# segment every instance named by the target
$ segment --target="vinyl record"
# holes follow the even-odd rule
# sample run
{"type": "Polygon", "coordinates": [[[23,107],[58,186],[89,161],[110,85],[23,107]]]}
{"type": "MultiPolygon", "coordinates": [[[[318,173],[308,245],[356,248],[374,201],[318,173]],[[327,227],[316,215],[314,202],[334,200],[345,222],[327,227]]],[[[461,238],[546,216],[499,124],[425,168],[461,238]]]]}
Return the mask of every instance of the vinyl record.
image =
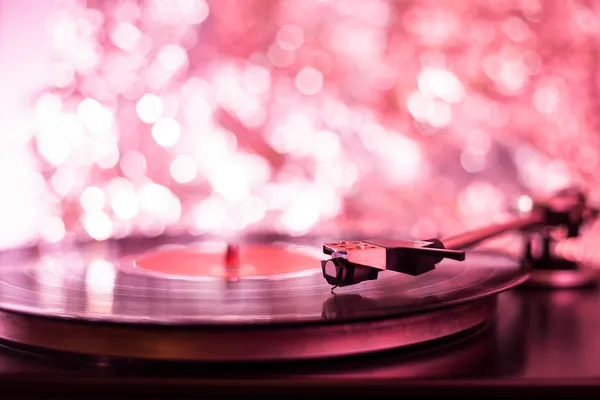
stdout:
{"type": "Polygon", "coordinates": [[[301,246],[287,242],[251,243],[241,246],[239,265],[232,270],[222,263],[225,252],[221,242],[147,249],[107,242],[41,255],[10,254],[1,257],[0,280],[1,338],[31,346],[91,355],[168,360],[235,361],[313,358],[370,352],[411,345],[450,336],[483,323],[494,313],[494,294],[519,284],[527,275],[513,259],[499,254],[471,252],[465,262],[444,261],[433,271],[417,277],[390,272],[381,274],[378,280],[332,290],[322,277],[319,261],[325,257],[318,246],[301,246]]]}

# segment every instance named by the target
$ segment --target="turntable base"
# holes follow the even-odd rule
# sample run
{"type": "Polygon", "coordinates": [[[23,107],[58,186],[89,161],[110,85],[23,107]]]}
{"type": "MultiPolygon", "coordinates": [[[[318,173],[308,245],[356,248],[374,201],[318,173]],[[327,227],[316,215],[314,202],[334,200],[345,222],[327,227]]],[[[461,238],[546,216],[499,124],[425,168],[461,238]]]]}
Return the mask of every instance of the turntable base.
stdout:
{"type": "Polygon", "coordinates": [[[446,345],[426,344],[416,351],[392,351],[339,359],[244,364],[218,363],[171,363],[127,360],[97,364],[75,361],[66,355],[48,356],[0,347],[0,390],[29,398],[65,399],[196,398],[255,398],[270,399],[293,398],[398,398],[399,393],[406,397],[531,398],[549,394],[548,398],[596,398],[600,385],[600,365],[597,360],[600,349],[600,337],[595,334],[600,318],[596,312],[600,299],[599,290],[571,291],[532,291],[520,290],[501,293],[497,297],[497,315],[483,329],[459,335],[446,345]]]}
{"type": "Polygon", "coordinates": [[[599,388],[600,365],[597,361],[600,348],[597,312],[600,297],[597,289],[583,291],[507,290],[522,283],[527,276],[511,258],[495,253],[473,252],[464,263],[441,263],[436,270],[416,278],[393,274],[352,287],[338,288],[333,294],[318,273],[244,277],[233,283],[221,277],[169,276],[132,270],[129,260],[144,249],[114,243],[81,248],[72,253],[19,255],[0,254],[0,375],[0,390],[44,398],[186,398],[202,396],[216,398],[272,398],[293,397],[396,398],[401,395],[497,397],[541,395],[540,388],[549,394],[575,398],[599,388]],[[263,362],[266,354],[272,362],[263,362]]]}
{"type": "Polygon", "coordinates": [[[329,324],[308,324],[284,326],[254,327],[224,326],[156,326],[124,324],[110,324],[69,321],[5,312],[0,312],[0,337],[8,341],[45,349],[99,357],[129,358],[174,361],[224,361],[285,360],[343,356],[382,351],[424,343],[451,336],[478,326],[489,320],[495,312],[495,297],[490,297],[429,312],[370,321],[329,324]]]}
{"type": "Polygon", "coordinates": [[[409,347],[451,337],[482,325],[495,315],[496,294],[518,285],[527,279],[527,273],[511,257],[491,252],[471,252],[466,262],[444,261],[434,270],[416,277],[388,271],[382,272],[377,280],[332,290],[322,276],[319,257],[314,256],[314,245],[303,249],[296,245],[279,242],[256,247],[260,252],[239,252],[252,255],[253,259],[240,259],[235,265],[259,264],[261,257],[269,261],[269,270],[253,269],[249,275],[239,274],[233,282],[227,274],[191,275],[178,266],[171,267],[164,261],[186,259],[186,271],[194,270],[194,260],[212,260],[215,250],[204,250],[203,245],[130,250],[126,242],[96,243],[67,252],[0,257],[0,340],[33,348],[104,358],[119,358],[161,361],[230,362],[305,360],[355,355],[409,347]],[[283,255],[303,254],[294,261],[293,271],[285,268],[286,259],[283,255]],[[152,263],[138,269],[140,262],[148,253],[152,263]],[[282,274],[267,273],[281,263],[282,274]],[[180,250],[184,257],[174,257],[180,250]]]}

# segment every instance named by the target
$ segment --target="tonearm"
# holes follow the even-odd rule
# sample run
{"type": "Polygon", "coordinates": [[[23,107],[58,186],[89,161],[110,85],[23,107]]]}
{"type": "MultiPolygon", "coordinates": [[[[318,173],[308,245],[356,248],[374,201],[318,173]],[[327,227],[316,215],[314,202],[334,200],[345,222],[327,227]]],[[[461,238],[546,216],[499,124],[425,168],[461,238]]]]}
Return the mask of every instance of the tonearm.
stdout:
{"type": "Polygon", "coordinates": [[[333,243],[324,243],[323,248],[324,253],[330,255],[330,259],[322,261],[323,274],[328,283],[335,286],[349,286],[363,281],[377,279],[379,272],[388,270],[415,276],[430,272],[444,257],[462,262],[465,258],[465,250],[486,240],[510,231],[543,229],[563,227],[566,231],[568,237],[577,237],[583,224],[596,217],[599,211],[589,206],[586,195],[580,190],[569,188],[561,191],[545,200],[536,201],[529,213],[515,217],[505,222],[489,225],[444,238],[417,241],[413,240],[380,239],[366,240],[343,240],[333,243]]]}

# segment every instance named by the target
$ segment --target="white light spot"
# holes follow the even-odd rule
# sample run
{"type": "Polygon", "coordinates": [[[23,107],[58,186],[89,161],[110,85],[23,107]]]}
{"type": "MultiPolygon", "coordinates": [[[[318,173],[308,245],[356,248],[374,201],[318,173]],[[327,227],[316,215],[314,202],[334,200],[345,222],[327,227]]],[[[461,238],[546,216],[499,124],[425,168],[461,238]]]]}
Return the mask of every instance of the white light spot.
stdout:
{"type": "Polygon", "coordinates": [[[305,67],[296,75],[295,79],[295,83],[296,87],[300,93],[307,95],[313,95],[321,91],[323,84],[323,75],[320,71],[310,67],[305,67]]]}
{"type": "Polygon", "coordinates": [[[83,42],[77,46],[77,50],[72,53],[72,63],[76,70],[85,75],[91,73],[96,67],[100,61],[100,56],[92,41],[88,42],[83,42]]]}
{"type": "Polygon", "coordinates": [[[309,186],[301,185],[304,187],[297,187],[298,192],[290,204],[287,204],[284,212],[279,222],[281,227],[285,231],[293,235],[302,235],[309,231],[312,227],[318,223],[322,215],[335,215],[339,209],[339,200],[336,195],[334,189],[328,186],[309,186]]]}
{"type": "Polygon", "coordinates": [[[529,78],[524,72],[522,67],[519,62],[505,62],[502,67],[499,78],[503,88],[511,94],[515,94],[521,90],[526,84],[529,78]]]}
{"type": "Polygon", "coordinates": [[[117,144],[111,141],[106,141],[99,145],[96,149],[96,157],[97,155],[96,163],[100,168],[105,169],[110,169],[114,167],[118,162],[120,154],[117,144]]]}
{"type": "Polygon", "coordinates": [[[240,200],[248,194],[249,188],[249,176],[250,172],[246,167],[236,160],[234,159],[223,163],[209,172],[208,180],[215,191],[223,196],[227,201],[232,202],[240,200]]]}
{"type": "Polygon", "coordinates": [[[484,131],[478,130],[473,130],[469,135],[467,139],[467,148],[470,153],[477,155],[484,155],[488,153],[491,149],[492,145],[492,141],[488,133],[484,131]]]}
{"type": "Polygon", "coordinates": [[[274,44],[268,49],[267,56],[272,65],[276,67],[282,68],[287,67],[293,64],[295,57],[294,52],[282,49],[278,44],[274,44]]]}
{"type": "Polygon", "coordinates": [[[487,162],[485,154],[478,154],[470,151],[466,150],[461,152],[460,159],[461,164],[465,171],[471,173],[475,173],[480,172],[485,169],[487,162]]]}
{"type": "Polygon", "coordinates": [[[193,210],[193,219],[194,229],[199,233],[220,231],[224,228],[227,218],[227,206],[223,200],[215,197],[210,197],[202,202],[193,210]]]}
{"type": "Polygon", "coordinates": [[[526,195],[523,195],[519,197],[518,204],[518,208],[521,212],[526,213],[531,211],[533,207],[533,201],[531,197],[526,195]]]}
{"type": "Polygon", "coordinates": [[[181,183],[186,183],[190,182],[196,178],[197,174],[197,167],[196,163],[193,158],[185,155],[179,155],[174,159],[170,165],[169,170],[171,175],[176,182],[181,183]]]}
{"type": "MultiPolygon", "coordinates": [[[[187,0],[183,2],[182,10],[185,14],[185,19],[187,23],[194,24],[200,24],[205,21],[208,17],[210,12],[209,6],[205,0],[187,0]]],[[[180,2],[179,6],[182,5],[180,2]]]]}
{"type": "Polygon", "coordinates": [[[108,261],[101,259],[96,259],[91,262],[86,272],[85,282],[88,289],[95,294],[104,293],[112,293],[116,277],[116,271],[114,265],[108,261]]]}
{"type": "Polygon", "coordinates": [[[181,129],[179,123],[175,120],[171,118],[162,118],[155,123],[152,128],[152,135],[157,144],[163,147],[172,147],[179,140],[180,134],[181,129]]]}
{"type": "Polygon", "coordinates": [[[131,179],[139,178],[145,175],[147,165],[145,156],[141,153],[137,151],[133,150],[124,154],[120,161],[120,166],[122,171],[125,176],[131,179]]]}
{"type": "Polygon", "coordinates": [[[115,214],[120,218],[126,220],[132,219],[138,212],[138,200],[135,192],[132,185],[124,185],[112,195],[111,202],[111,206],[115,214]]]}
{"type": "Polygon", "coordinates": [[[434,127],[439,128],[445,127],[449,125],[452,119],[452,111],[451,106],[446,103],[439,101],[435,101],[427,108],[427,119],[430,125],[434,127]]]}
{"type": "Polygon", "coordinates": [[[82,223],[84,228],[88,234],[92,239],[99,240],[105,240],[111,237],[113,228],[112,223],[108,215],[101,211],[93,211],[85,214],[82,223]]]}
{"type": "Polygon", "coordinates": [[[502,29],[507,36],[511,39],[516,42],[521,42],[527,40],[530,35],[529,29],[526,23],[521,19],[517,17],[511,17],[502,22],[502,29]]]}
{"type": "Polygon", "coordinates": [[[140,98],[136,105],[136,110],[139,117],[142,122],[148,123],[152,123],[157,121],[162,115],[164,111],[164,105],[162,99],[158,96],[154,94],[148,93],[140,98]]]}
{"type": "Polygon", "coordinates": [[[180,46],[172,44],[170,44],[163,47],[158,53],[157,58],[159,65],[165,70],[169,72],[174,72],[180,69],[186,64],[188,60],[186,51],[180,46]]]}
{"type": "Polygon", "coordinates": [[[83,209],[87,212],[102,210],[106,202],[106,198],[103,191],[99,188],[94,186],[89,186],[81,193],[80,198],[80,203],[83,209]]]}
{"type": "Polygon", "coordinates": [[[299,49],[302,45],[304,41],[304,34],[303,29],[295,25],[284,25],[279,31],[277,35],[277,42],[280,47],[285,50],[289,51],[293,51],[299,49]]]}
{"type": "Polygon", "coordinates": [[[41,125],[45,125],[52,122],[59,118],[63,107],[62,101],[60,97],[56,95],[46,93],[40,96],[37,101],[35,110],[37,122],[41,125]]]}
{"type": "Polygon", "coordinates": [[[75,182],[75,176],[72,170],[64,168],[60,168],[52,175],[51,182],[52,187],[56,193],[62,196],[66,195],[74,188],[75,182]]]}
{"type": "Polygon", "coordinates": [[[430,100],[425,98],[419,90],[413,90],[409,95],[407,99],[407,109],[415,119],[422,122],[427,120],[427,111],[431,102],[430,100]]]}
{"type": "Polygon", "coordinates": [[[540,88],[536,89],[533,95],[533,102],[534,106],[540,113],[547,114],[552,114],[557,110],[559,102],[559,98],[555,90],[551,88],[545,87],[540,88]]]}
{"type": "Polygon", "coordinates": [[[460,194],[458,199],[460,212],[466,217],[464,222],[468,227],[478,223],[481,218],[489,220],[497,213],[503,210],[505,202],[505,193],[496,187],[486,182],[473,182],[460,194]]]}
{"type": "Polygon", "coordinates": [[[452,104],[459,103],[464,97],[464,88],[461,82],[457,79],[455,75],[445,69],[437,68],[426,68],[419,74],[418,81],[418,85],[419,89],[425,97],[432,98],[438,98],[452,104]]]}
{"type": "Polygon", "coordinates": [[[85,134],[84,128],[76,116],[72,114],[64,114],[52,121],[48,121],[47,125],[42,126],[38,134],[38,140],[37,144],[38,150],[47,161],[56,166],[63,164],[67,161],[77,141],[81,140],[85,134]]]}
{"type": "Polygon", "coordinates": [[[262,67],[258,66],[251,66],[245,70],[242,77],[244,89],[252,93],[258,94],[262,94],[266,93],[270,90],[271,84],[271,76],[270,72],[266,69],[262,67]]]}
{"type": "Polygon", "coordinates": [[[139,202],[141,210],[154,215],[159,218],[162,223],[169,225],[177,222],[181,215],[181,203],[178,198],[166,187],[155,183],[150,183],[142,186],[138,193],[139,202]]]}
{"type": "Polygon", "coordinates": [[[81,101],[77,108],[77,114],[79,118],[83,120],[87,119],[91,117],[101,108],[101,104],[96,100],[92,98],[86,98],[81,101]]]}
{"type": "Polygon", "coordinates": [[[141,33],[138,28],[133,25],[129,23],[118,23],[115,27],[110,34],[111,41],[119,48],[125,51],[131,51],[137,46],[140,41],[141,37],[141,33]]]}
{"type": "Polygon", "coordinates": [[[389,132],[389,136],[382,140],[381,147],[377,149],[382,157],[382,161],[387,161],[385,167],[386,172],[391,181],[398,184],[404,184],[413,181],[418,178],[422,178],[424,173],[424,162],[422,151],[419,143],[397,132],[389,132]]]}
{"type": "Polygon", "coordinates": [[[70,85],[74,82],[75,76],[75,70],[73,65],[65,62],[60,62],[62,63],[57,63],[51,67],[50,74],[52,83],[57,87],[64,88],[70,85]]]}
{"type": "Polygon", "coordinates": [[[242,216],[247,223],[254,223],[259,221],[263,219],[266,215],[267,205],[261,198],[254,196],[249,197],[239,205],[239,210],[242,216]]]}
{"type": "Polygon", "coordinates": [[[328,131],[320,131],[315,135],[313,143],[313,152],[315,156],[320,159],[325,159],[333,157],[339,154],[341,150],[341,145],[340,140],[338,136],[332,132],[328,131]]]}
{"type": "Polygon", "coordinates": [[[64,238],[65,232],[65,227],[63,221],[58,217],[53,217],[45,221],[44,221],[41,227],[40,232],[41,237],[46,241],[50,243],[55,243],[60,242],[64,238]]]}
{"type": "Polygon", "coordinates": [[[110,132],[113,122],[113,116],[111,111],[101,105],[97,100],[90,98],[86,98],[81,102],[77,108],[77,117],[81,120],[87,131],[96,135],[101,135],[110,132]]]}

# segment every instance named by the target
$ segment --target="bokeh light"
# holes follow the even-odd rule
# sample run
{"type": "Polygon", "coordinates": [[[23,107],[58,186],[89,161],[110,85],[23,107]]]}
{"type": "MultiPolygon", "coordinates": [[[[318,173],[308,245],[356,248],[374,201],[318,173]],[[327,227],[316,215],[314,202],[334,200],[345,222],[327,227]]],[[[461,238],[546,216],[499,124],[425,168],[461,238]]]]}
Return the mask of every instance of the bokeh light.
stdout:
{"type": "Polygon", "coordinates": [[[19,232],[0,230],[0,245],[9,246],[38,241],[57,242],[68,236],[96,240],[128,235],[193,234],[238,235],[271,230],[293,235],[355,231],[366,234],[439,235],[500,218],[512,208],[524,211],[531,207],[531,198],[574,183],[586,184],[597,199],[600,146],[598,127],[599,4],[570,1],[508,0],[457,1],[329,0],[276,1],[262,0],[75,0],[59,2],[47,25],[53,47],[47,83],[31,101],[29,124],[2,138],[0,185],[10,192],[0,200],[0,216],[8,227],[19,226],[19,232]],[[30,210],[24,222],[14,210],[30,210]]]}

